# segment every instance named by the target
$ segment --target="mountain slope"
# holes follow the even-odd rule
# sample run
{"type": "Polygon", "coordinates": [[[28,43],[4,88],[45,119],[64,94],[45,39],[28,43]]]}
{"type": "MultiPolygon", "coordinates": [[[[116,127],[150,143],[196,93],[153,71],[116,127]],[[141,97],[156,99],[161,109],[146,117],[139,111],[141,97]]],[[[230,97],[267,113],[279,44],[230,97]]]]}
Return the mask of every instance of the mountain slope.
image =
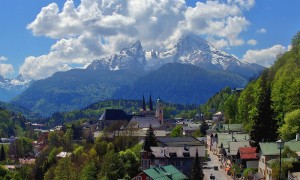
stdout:
{"type": "Polygon", "coordinates": [[[44,116],[50,116],[53,112],[60,111],[68,111],[81,108],[91,103],[114,98],[139,99],[143,93],[150,93],[157,97],[160,96],[167,101],[175,103],[203,103],[210,97],[221,89],[226,86],[235,87],[243,87],[249,78],[257,75],[262,69],[262,67],[242,62],[222,51],[216,49],[206,41],[194,35],[187,35],[182,37],[174,48],[164,52],[159,53],[154,51],[148,52],[144,51],[140,42],[138,41],[128,47],[122,49],[119,54],[115,54],[109,57],[94,61],[85,69],[75,69],[64,72],[59,72],[46,79],[34,82],[27,90],[17,97],[12,100],[11,102],[27,108],[44,116]]]}
{"type": "Polygon", "coordinates": [[[230,73],[223,71],[207,71],[198,67],[188,64],[170,63],[163,66],[159,69],[151,72],[146,75],[141,77],[136,80],[132,87],[123,88],[123,87],[114,93],[113,98],[139,99],[142,94],[152,94],[155,98],[162,97],[166,102],[189,104],[198,104],[203,103],[214,94],[226,86],[235,87],[243,87],[246,85],[247,81],[243,78],[235,74],[230,73]]]}
{"type": "Polygon", "coordinates": [[[101,60],[95,60],[86,68],[89,69],[107,69],[111,70],[132,69],[144,69],[145,63],[146,62],[145,57],[144,51],[139,40],[130,46],[122,49],[119,54],[115,54],[109,57],[100,59],[101,60]]]}
{"type": "Polygon", "coordinates": [[[40,115],[33,112],[23,107],[16,105],[5,102],[0,101],[0,108],[8,110],[16,114],[23,114],[21,115],[28,119],[32,120],[36,120],[37,119],[42,118],[40,115]]]}
{"type": "Polygon", "coordinates": [[[191,64],[203,68],[207,70],[222,70],[235,73],[240,75],[247,79],[257,77],[260,73],[265,68],[259,65],[245,62],[239,60],[235,57],[215,48],[215,47],[205,40],[195,35],[189,34],[181,37],[176,45],[171,49],[167,51],[160,53],[153,51],[147,53],[147,60],[146,69],[156,69],[162,65],[168,63],[173,62],[187,64],[191,64]]]}
{"type": "Polygon", "coordinates": [[[264,68],[257,64],[253,64],[245,62],[239,60],[235,57],[226,53],[226,52],[217,49],[207,41],[203,39],[198,36],[192,34],[188,34],[181,37],[178,42],[173,48],[166,51],[160,52],[153,50],[149,52],[145,52],[142,47],[140,41],[135,42],[130,46],[121,50],[119,54],[115,54],[109,57],[98,60],[94,60],[88,68],[89,69],[107,69],[111,70],[130,69],[144,69],[148,71],[155,70],[159,68],[163,65],[169,63],[176,63],[189,64],[197,66],[203,68],[207,70],[222,70],[235,73],[247,79],[253,78],[258,76],[264,68]]]}
{"type": "Polygon", "coordinates": [[[95,70],[76,69],[68,71],[56,73],[52,77],[34,82],[26,91],[11,101],[11,102],[25,107],[44,116],[50,116],[53,112],[60,111],[68,111],[82,108],[94,102],[96,102],[110,98],[116,89],[122,86],[131,84],[141,72],[135,71],[123,71],[95,70]]]}
{"type": "Polygon", "coordinates": [[[6,102],[10,100],[15,96],[23,92],[29,86],[31,82],[23,79],[22,76],[20,76],[15,79],[5,78],[0,75],[0,101],[4,101],[6,102]]]}

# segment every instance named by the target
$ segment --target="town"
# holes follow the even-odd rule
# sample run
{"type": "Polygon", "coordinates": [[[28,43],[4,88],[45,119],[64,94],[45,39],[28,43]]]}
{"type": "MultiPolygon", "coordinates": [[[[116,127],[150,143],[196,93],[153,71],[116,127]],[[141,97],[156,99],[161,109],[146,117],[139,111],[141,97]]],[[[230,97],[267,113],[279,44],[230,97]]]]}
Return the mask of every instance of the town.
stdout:
{"type": "MultiPolygon", "coordinates": [[[[103,158],[109,161],[123,161],[124,167],[120,168],[118,162],[103,162],[106,166],[105,176],[109,179],[119,179],[123,177],[135,180],[157,179],[158,177],[162,179],[251,179],[259,180],[264,179],[278,179],[278,160],[283,169],[281,173],[287,178],[294,179],[300,175],[300,141],[298,133],[293,140],[285,142],[281,140],[270,142],[259,142],[257,147],[251,141],[248,133],[244,132],[242,124],[231,124],[226,121],[222,112],[215,112],[210,120],[204,119],[203,114],[198,113],[191,119],[176,118],[172,119],[164,119],[164,102],[160,98],[152,102],[151,94],[147,104],[143,95],[142,103],[138,114],[127,115],[122,109],[106,109],[98,120],[84,122],[77,127],[73,125],[67,128],[62,125],[56,126],[52,129],[46,129],[43,124],[31,123],[25,123],[27,131],[35,135],[37,140],[31,141],[27,138],[12,137],[8,138],[1,138],[1,156],[2,168],[13,172],[20,171],[30,178],[30,171],[35,171],[36,178],[55,163],[59,162],[53,173],[60,173],[58,167],[62,164],[62,177],[67,176],[67,179],[72,179],[72,171],[77,168],[70,166],[71,161],[80,166],[84,158],[103,158]],[[109,151],[119,152],[121,160],[113,157],[106,157],[109,151]]],[[[45,179],[52,179],[53,175],[45,173],[45,179]]],[[[99,172],[88,172],[97,175],[99,172]]]]}
{"type": "Polygon", "coordinates": [[[7,180],[300,180],[300,30],[299,0],[282,1],[262,0],[68,0],[58,1],[10,0],[1,2],[0,59],[0,179],[7,180]]]}

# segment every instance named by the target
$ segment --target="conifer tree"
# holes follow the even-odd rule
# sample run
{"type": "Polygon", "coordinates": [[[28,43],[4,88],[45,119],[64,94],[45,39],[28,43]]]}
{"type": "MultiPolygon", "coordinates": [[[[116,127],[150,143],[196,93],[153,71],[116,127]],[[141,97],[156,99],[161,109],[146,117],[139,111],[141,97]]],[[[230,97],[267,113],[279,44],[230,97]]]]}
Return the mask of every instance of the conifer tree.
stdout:
{"type": "Polygon", "coordinates": [[[0,161],[1,161],[5,160],[6,154],[5,153],[3,144],[2,144],[0,152],[0,161]]]}
{"type": "Polygon", "coordinates": [[[152,98],[150,94],[149,103],[149,109],[152,110],[153,110],[153,107],[152,98]]]}
{"type": "Polygon", "coordinates": [[[202,164],[199,157],[198,152],[197,150],[196,152],[196,156],[194,160],[192,171],[191,179],[194,180],[202,180],[204,177],[202,166],[202,164]]]}
{"type": "Polygon", "coordinates": [[[143,96],[142,105],[142,109],[145,110],[146,110],[146,107],[144,95],[143,96]]]}
{"type": "Polygon", "coordinates": [[[206,134],[206,130],[210,129],[209,128],[208,124],[204,121],[206,120],[203,120],[201,124],[200,129],[201,134],[205,136],[206,134]]]}
{"type": "Polygon", "coordinates": [[[274,111],[271,106],[272,105],[271,96],[271,90],[270,86],[267,82],[267,79],[268,71],[265,71],[262,75],[260,81],[260,89],[258,93],[256,104],[256,112],[253,116],[252,118],[253,120],[253,124],[252,129],[250,132],[250,137],[253,144],[251,145],[258,146],[259,141],[260,142],[272,142],[276,141],[278,137],[278,133],[277,132],[278,126],[275,120],[275,115],[274,111]]]}
{"type": "Polygon", "coordinates": [[[144,150],[148,152],[152,152],[151,151],[150,147],[153,146],[157,146],[157,140],[155,136],[154,131],[151,125],[150,126],[146,133],[145,141],[143,147],[144,150]]]}

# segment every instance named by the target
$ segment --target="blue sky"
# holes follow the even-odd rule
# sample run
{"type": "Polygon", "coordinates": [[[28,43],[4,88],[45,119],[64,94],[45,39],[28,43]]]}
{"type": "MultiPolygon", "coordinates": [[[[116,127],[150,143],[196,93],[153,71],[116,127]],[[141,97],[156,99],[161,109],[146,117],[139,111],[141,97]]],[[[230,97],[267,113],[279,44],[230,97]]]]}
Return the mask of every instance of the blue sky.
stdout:
{"type": "Polygon", "coordinates": [[[300,29],[300,0],[262,0],[258,1],[252,0],[189,1],[179,0],[160,0],[155,3],[151,0],[130,0],[126,1],[118,0],[113,1],[109,0],[78,0],[74,1],[28,0],[6,0],[1,2],[0,17],[1,27],[0,40],[0,75],[7,77],[14,77],[21,73],[26,79],[40,79],[48,77],[58,71],[62,71],[77,67],[84,67],[93,60],[117,52],[123,47],[127,46],[135,40],[141,40],[144,49],[149,50],[153,49],[162,50],[173,46],[181,35],[185,33],[194,33],[205,38],[218,48],[236,56],[242,60],[268,66],[272,64],[277,54],[288,50],[291,39],[300,29]],[[101,43],[103,39],[107,43],[101,43]]]}

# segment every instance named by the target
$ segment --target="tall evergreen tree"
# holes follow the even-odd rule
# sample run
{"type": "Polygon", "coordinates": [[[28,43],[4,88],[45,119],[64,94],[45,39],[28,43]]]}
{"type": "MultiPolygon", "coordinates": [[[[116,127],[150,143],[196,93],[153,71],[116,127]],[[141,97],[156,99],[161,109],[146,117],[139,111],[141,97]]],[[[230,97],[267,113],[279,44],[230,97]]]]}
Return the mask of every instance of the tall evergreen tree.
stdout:
{"type": "Polygon", "coordinates": [[[151,125],[150,126],[148,130],[147,130],[145,139],[143,147],[144,150],[148,152],[151,152],[150,146],[151,148],[151,146],[155,146],[159,145],[157,143],[156,135],[155,137],[154,131],[151,125]]]}
{"type": "Polygon", "coordinates": [[[142,105],[142,109],[145,110],[146,110],[146,105],[144,95],[143,96],[142,105]]]}
{"type": "Polygon", "coordinates": [[[206,134],[206,130],[210,129],[209,128],[208,124],[204,121],[206,120],[203,120],[201,124],[200,129],[201,134],[205,136],[206,134]]]}
{"type": "Polygon", "coordinates": [[[203,180],[204,176],[202,166],[202,160],[201,162],[198,154],[198,151],[196,151],[196,156],[194,160],[192,171],[191,179],[194,180],[203,180]]]}
{"type": "Polygon", "coordinates": [[[274,111],[271,106],[272,105],[271,96],[271,90],[270,86],[267,81],[268,73],[268,71],[265,71],[262,75],[260,81],[261,81],[259,85],[260,90],[259,90],[256,103],[256,111],[253,116],[252,118],[253,120],[253,124],[251,132],[250,130],[250,135],[251,141],[254,143],[251,145],[258,146],[259,141],[260,142],[272,142],[276,141],[278,137],[278,133],[277,132],[278,126],[275,119],[275,115],[274,111]]]}
{"type": "Polygon", "coordinates": [[[152,110],[153,110],[153,107],[152,98],[150,94],[149,103],[149,109],[152,110]]]}
{"type": "Polygon", "coordinates": [[[5,160],[6,154],[5,153],[3,144],[2,144],[0,152],[0,161],[1,161],[5,160]]]}

